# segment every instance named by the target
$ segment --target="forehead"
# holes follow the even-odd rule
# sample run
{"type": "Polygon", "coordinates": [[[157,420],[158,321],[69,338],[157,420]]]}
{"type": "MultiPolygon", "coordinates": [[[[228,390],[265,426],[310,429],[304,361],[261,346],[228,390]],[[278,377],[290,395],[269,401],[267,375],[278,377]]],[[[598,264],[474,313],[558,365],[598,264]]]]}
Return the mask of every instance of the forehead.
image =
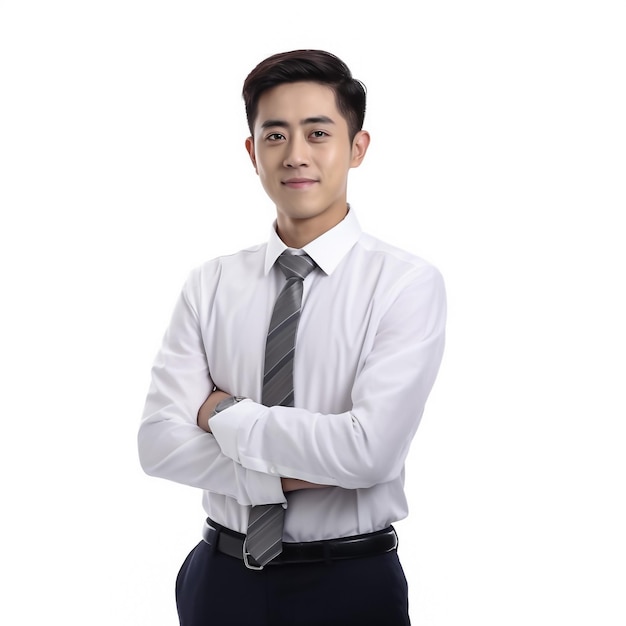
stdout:
{"type": "Polygon", "coordinates": [[[332,119],[337,124],[347,124],[338,110],[334,91],[328,86],[313,82],[297,82],[278,85],[264,92],[259,99],[255,127],[260,127],[266,120],[283,120],[291,125],[297,125],[302,120],[313,117],[326,116],[332,119]]]}

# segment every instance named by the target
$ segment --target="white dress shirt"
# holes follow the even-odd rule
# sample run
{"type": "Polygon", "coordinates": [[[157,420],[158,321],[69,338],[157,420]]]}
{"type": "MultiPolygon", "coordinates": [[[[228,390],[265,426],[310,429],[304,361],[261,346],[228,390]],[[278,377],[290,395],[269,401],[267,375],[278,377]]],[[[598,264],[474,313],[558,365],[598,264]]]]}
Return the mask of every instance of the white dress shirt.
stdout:
{"type": "Polygon", "coordinates": [[[275,300],[286,279],[274,262],[286,247],[272,228],[268,243],[208,261],[191,272],[181,294],[152,371],[152,379],[138,436],[141,465],[147,473],[202,489],[204,510],[213,520],[245,534],[250,504],[281,503],[286,507],[284,541],[309,541],[378,531],[408,514],[404,485],[404,463],[440,365],[444,344],[446,302],[444,283],[438,270],[423,260],[363,233],[352,208],[343,222],[302,248],[318,265],[305,280],[294,365],[295,407],[267,407],[260,404],[266,335],[275,300]],[[211,418],[212,435],[197,427],[197,411],[214,387],[246,399],[211,418]],[[329,487],[282,493],[280,476],[323,484],[329,487]]]}

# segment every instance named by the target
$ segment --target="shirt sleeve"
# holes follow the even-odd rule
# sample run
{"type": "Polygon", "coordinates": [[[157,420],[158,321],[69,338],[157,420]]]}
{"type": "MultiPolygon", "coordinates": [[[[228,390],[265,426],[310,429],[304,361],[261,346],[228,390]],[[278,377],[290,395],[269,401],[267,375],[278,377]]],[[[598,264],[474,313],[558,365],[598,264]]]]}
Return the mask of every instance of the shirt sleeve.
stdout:
{"type": "Polygon", "coordinates": [[[373,330],[373,341],[352,386],[352,410],[337,414],[323,414],[290,407],[266,407],[254,402],[240,403],[211,418],[211,428],[223,453],[247,469],[351,489],[366,488],[393,480],[401,475],[411,441],[418,427],[426,402],[436,378],[443,354],[446,316],[445,287],[440,273],[432,265],[417,270],[396,285],[395,293],[373,330]]]}
{"type": "Polygon", "coordinates": [[[239,462],[224,455],[214,436],[197,426],[197,411],[214,387],[212,381],[203,344],[197,310],[193,303],[196,298],[198,276],[192,273],[183,290],[173,312],[172,318],[153,366],[150,386],[138,434],[138,444],[140,463],[147,474],[196,487],[233,498],[240,504],[247,505],[285,502],[280,477],[242,466],[239,462]]]}

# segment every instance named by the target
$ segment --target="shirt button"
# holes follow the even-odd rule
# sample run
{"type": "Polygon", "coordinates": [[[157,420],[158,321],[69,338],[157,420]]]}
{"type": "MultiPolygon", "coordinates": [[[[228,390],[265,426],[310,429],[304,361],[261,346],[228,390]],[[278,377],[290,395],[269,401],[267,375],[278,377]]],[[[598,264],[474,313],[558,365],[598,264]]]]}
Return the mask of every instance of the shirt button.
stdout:
{"type": "Polygon", "coordinates": [[[272,474],[276,474],[276,468],[272,466],[272,467],[269,468],[269,472],[272,474]]]}

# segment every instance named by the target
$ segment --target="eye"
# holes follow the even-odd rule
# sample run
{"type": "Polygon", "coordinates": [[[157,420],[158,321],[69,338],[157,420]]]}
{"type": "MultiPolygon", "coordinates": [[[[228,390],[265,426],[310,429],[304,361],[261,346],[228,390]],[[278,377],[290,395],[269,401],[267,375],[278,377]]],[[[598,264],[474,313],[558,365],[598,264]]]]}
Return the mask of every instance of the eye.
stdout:
{"type": "Polygon", "coordinates": [[[329,136],[325,131],[320,130],[316,130],[311,133],[311,138],[316,139],[322,139],[329,136]]]}
{"type": "Polygon", "coordinates": [[[279,141],[285,139],[284,135],[280,133],[270,133],[266,138],[266,140],[273,142],[279,141]]]}

